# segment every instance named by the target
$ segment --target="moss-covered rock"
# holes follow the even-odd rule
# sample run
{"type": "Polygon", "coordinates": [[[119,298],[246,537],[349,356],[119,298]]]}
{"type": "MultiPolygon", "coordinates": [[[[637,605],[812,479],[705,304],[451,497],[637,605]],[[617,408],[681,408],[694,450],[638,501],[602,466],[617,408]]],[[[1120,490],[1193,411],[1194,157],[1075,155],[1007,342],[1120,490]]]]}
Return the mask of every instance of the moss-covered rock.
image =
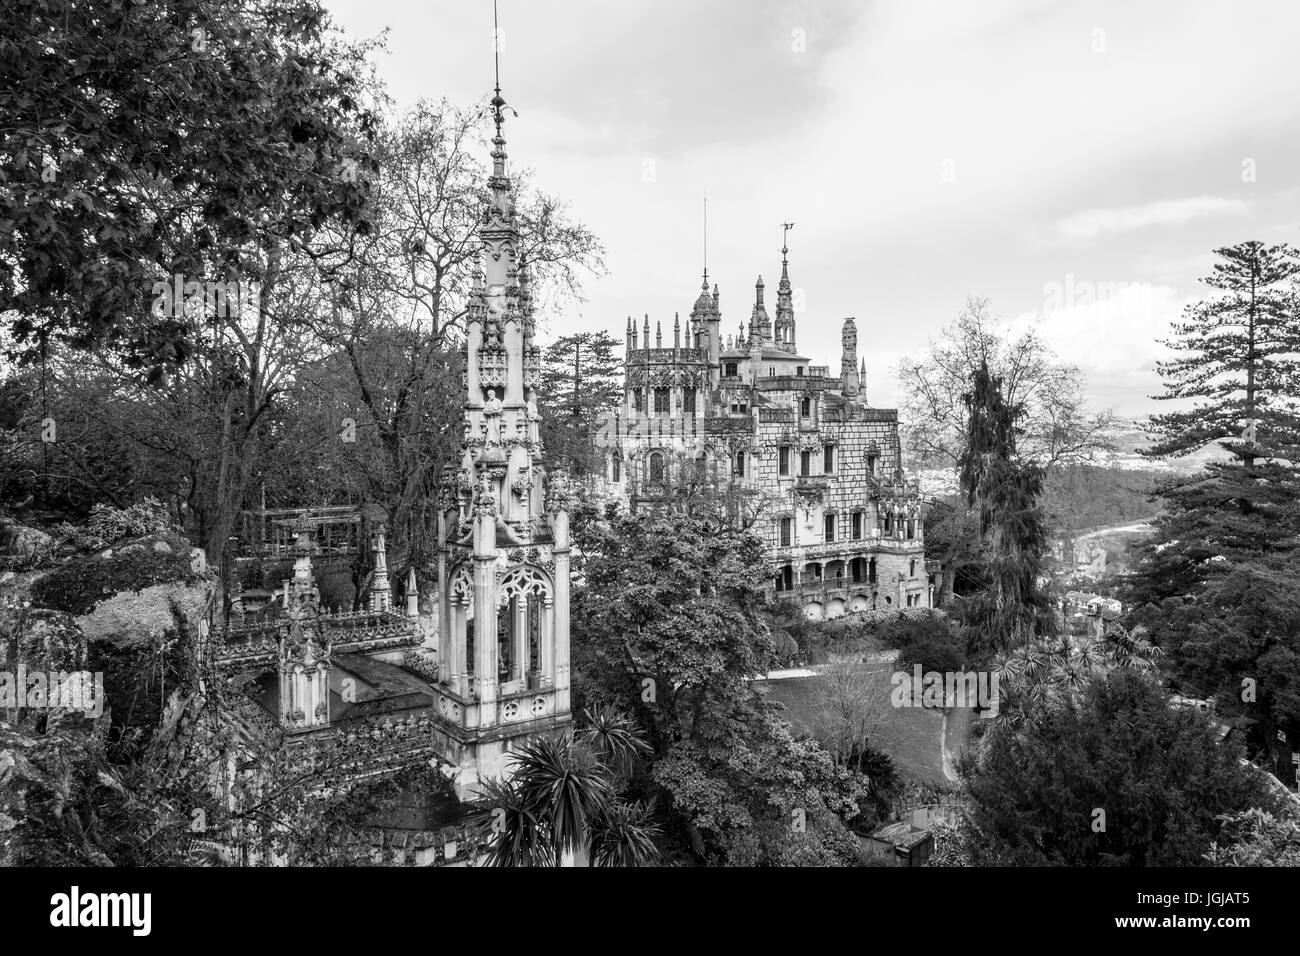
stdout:
{"type": "Polygon", "coordinates": [[[22,525],[0,516],[0,555],[30,558],[53,547],[54,540],[49,534],[36,528],[22,525]]]}
{"type": "Polygon", "coordinates": [[[67,612],[77,616],[87,615],[98,605],[123,593],[144,591],[155,585],[173,585],[179,582],[189,586],[210,580],[201,554],[182,536],[172,532],[162,532],[131,539],[70,561],[50,571],[33,584],[31,591],[33,603],[39,606],[67,612]]]}
{"type": "Polygon", "coordinates": [[[30,669],[55,670],[81,670],[87,667],[88,654],[87,639],[70,614],[42,608],[23,607],[20,601],[0,599],[0,669],[14,671],[20,662],[30,669]]]}

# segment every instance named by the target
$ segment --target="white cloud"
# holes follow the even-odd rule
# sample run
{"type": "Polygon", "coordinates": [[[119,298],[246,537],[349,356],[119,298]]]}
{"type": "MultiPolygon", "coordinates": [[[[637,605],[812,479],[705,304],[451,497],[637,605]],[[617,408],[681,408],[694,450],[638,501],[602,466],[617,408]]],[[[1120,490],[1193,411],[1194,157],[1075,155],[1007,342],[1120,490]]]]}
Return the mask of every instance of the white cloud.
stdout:
{"type": "Polygon", "coordinates": [[[1110,209],[1088,209],[1059,220],[1055,225],[1058,235],[1064,239],[1076,241],[1091,241],[1104,236],[1128,233],[1151,227],[1179,225],[1195,219],[1217,216],[1244,215],[1250,210],[1247,201],[1211,196],[1196,196],[1110,209]]]}
{"type": "Polygon", "coordinates": [[[1159,342],[1169,337],[1171,326],[1194,296],[1181,295],[1173,286],[1138,283],[1090,283],[1070,277],[1067,283],[1044,289],[1044,311],[1019,314],[1010,324],[1013,335],[1033,326],[1062,360],[1077,365],[1085,374],[1092,403],[1102,407],[1114,407],[1122,414],[1136,413],[1150,406],[1147,397],[1162,392],[1162,384],[1155,368],[1157,361],[1168,359],[1173,353],[1159,342]]]}

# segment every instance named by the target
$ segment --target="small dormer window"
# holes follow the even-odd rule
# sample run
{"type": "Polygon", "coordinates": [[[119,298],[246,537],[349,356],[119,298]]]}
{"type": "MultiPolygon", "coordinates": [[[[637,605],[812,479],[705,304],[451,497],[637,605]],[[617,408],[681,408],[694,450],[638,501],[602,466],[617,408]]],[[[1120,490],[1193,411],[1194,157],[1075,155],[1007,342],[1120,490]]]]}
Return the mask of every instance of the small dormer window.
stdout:
{"type": "Polygon", "coordinates": [[[733,362],[729,362],[724,364],[724,375],[731,377],[737,376],[737,363],[733,362]]]}

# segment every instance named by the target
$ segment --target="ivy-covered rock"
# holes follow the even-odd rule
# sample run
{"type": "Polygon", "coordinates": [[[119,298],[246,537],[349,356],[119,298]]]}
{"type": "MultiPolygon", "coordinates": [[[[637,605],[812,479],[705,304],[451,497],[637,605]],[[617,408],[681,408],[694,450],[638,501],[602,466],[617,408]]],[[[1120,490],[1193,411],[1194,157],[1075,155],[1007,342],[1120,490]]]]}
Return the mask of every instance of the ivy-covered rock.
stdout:
{"type": "Polygon", "coordinates": [[[186,628],[196,633],[198,621],[206,616],[216,579],[207,569],[201,553],[179,534],[163,532],[141,536],[67,562],[42,576],[30,586],[34,605],[70,613],[90,641],[105,640],[122,647],[153,644],[186,628]]]}

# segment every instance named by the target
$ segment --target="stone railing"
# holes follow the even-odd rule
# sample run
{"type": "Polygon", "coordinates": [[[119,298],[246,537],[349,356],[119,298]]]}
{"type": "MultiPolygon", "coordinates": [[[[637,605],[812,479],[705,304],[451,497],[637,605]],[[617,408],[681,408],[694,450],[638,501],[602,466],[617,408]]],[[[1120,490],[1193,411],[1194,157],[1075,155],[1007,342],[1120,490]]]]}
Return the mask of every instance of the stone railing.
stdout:
{"type": "Polygon", "coordinates": [[[629,365],[640,362],[667,363],[686,361],[704,361],[706,357],[703,349],[695,348],[642,348],[629,350],[626,361],[629,365]]]}

